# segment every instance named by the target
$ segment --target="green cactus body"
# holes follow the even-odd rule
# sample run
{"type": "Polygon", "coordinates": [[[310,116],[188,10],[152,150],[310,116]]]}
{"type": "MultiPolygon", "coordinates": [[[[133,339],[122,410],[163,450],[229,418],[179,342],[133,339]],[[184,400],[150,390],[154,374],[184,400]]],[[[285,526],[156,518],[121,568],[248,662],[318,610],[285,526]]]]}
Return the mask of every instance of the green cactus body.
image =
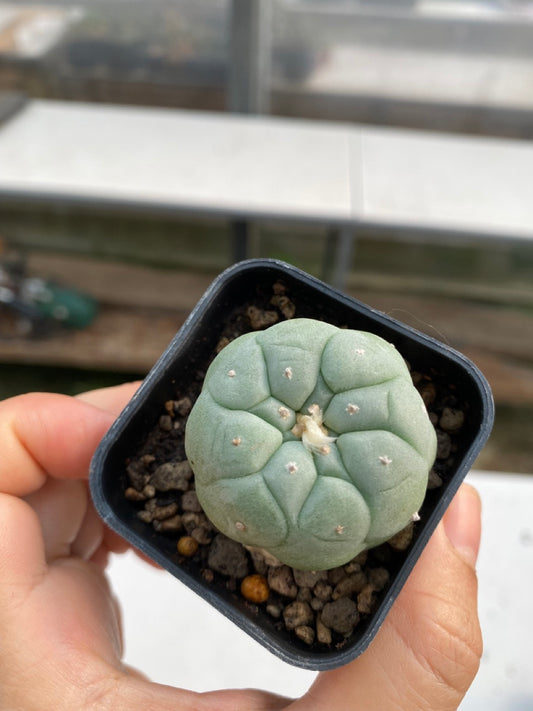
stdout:
{"type": "Polygon", "coordinates": [[[204,511],[220,531],[247,546],[265,549],[283,563],[304,570],[323,570],[344,564],[365,549],[382,543],[407,525],[424,500],[428,475],[436,453],[436,434],[402,357],[391,344],[371,333],[344,329],[309,319],[294,319],[235,339],[216,357],[207,372],[202,391],[188,419],[185,441],[187,455],[195,474],[196,491],[204,511]]]}

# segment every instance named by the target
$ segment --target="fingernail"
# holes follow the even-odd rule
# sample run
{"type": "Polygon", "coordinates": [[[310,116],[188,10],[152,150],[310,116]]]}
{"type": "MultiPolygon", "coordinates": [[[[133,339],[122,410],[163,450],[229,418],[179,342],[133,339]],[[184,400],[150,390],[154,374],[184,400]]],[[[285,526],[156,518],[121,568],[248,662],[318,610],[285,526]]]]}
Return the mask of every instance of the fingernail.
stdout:
{"type": "Polygon", "coordinates": [[[454,498],[444,516],[443,520],[444,528],[448,538],[456,550],[471,567],[475,568],[479,551],[481,531],[481,502],[477,491],[471,486],[463,484],[454,498]]]}

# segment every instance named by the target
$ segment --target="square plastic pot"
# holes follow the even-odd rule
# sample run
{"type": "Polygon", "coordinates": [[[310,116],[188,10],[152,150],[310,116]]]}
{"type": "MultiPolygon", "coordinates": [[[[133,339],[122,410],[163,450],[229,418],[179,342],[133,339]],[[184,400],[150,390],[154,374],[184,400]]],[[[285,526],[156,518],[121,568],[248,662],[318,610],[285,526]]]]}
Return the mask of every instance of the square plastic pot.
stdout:
{"type": "Polygon", "coordinates": [[[489,386],[477,368],[460,353],[353,299],[288,264],[274,260],[249,260],[235,265],[220,275],[207,290],[167,349],[102,441],[93,459],[90,482],[94,504],[104,521],[124,538],[204,598],[257,641],[285,661],[296,666],[316,670],[331,669],[345,664],[363,652],[376,634],[440,519],[488,437],[493,424],[493,402],[489,386]],[[361,622],[340,649],[309,646],[274,623],[272,617],[260,606],[251,605],[223,584],[206,580],[200,565],[191,560],[183,561],[176,551],[176,538],[156,531],[137,517],[138,508],[124,497],[127,484],[126,466],[158,422],[167,401],[175,399],[200,372],[205,372],[225,327],[243,305],[267,302],[276,282],[284,283],[291,300],[297,307],[296,316],[315,318],[351,328],[373,332],[393,343],[415,371],[430,374],[460,395],[467,419],[455,443],[455,450],[442,475],[442,486],[428,491],[409,547],[396,562],[387,587],[379,596],[375,610],[361,622]]]}

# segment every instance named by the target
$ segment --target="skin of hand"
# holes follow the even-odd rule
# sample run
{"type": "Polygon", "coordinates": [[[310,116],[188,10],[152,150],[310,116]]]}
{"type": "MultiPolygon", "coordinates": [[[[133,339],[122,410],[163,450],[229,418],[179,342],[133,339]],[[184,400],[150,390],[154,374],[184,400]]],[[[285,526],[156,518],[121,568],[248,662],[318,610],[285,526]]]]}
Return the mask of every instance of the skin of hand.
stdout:
{"type": "Polygon", "coordinates": [[[121,613],[104,574],[109,553],[122,553],[128,545],[103,525],[91,505],[87,483],[90,459],[101,438],[136,389],[135,383],[83,394],[77,398],[43,393],[23,395],[0,402],[0,707],[5,711],[102,711],[121,709],[149,711],[260,711],[283,709],[294,711],[455,711],[478,670],[482,647],[477,611],[477,582],[475,568],[481,529],[481,503],[475,490],[464,484],[448,509],[374,641],[365,653],[344,667],[319,674],[307,693],[295,701],[262,691],[244,690],[196,693],[155,684],[122,663],[121,613]]]}

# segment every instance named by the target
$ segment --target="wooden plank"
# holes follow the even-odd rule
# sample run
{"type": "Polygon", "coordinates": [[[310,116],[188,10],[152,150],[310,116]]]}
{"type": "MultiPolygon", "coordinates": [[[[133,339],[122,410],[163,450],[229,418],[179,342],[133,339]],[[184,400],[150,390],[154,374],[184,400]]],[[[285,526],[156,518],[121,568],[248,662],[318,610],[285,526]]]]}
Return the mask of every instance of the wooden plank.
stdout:
{"type": "MultiPolygon", "coordinates": [[[[28,363],[143,373],[147,372],[161,354],[215,275],[188,271],[168,271],[102,261],[94,259],[36,254],[29,258],[29,271],[80,289],[96,297],[100,304],[100,314],[91,327],[83,331],[60,333],[48,338],[36,339],[0,340],[0,362],[28,363]]],[[[372,289],[367,281],[365,287],[351,289],[352,296],[461,351],[478,365],[488,378],[499,403],[533,405],[533,316],[532,311],[498,303],[496,293],[492,304],[430,293],[410,293],[406,287],[401,291],[389,290],[380,282],[372,289]]]]}
{"type": "Polygon", "coordinates": [[[215,277],[215,273],[169,269],[160,269],[93,258],[86,256],[80,257],[54,253],[31,253],[27,260],[27,269],[30,276],[42,277],[82,291],[89,294],[100,302],[114,306],[135,307],[183,312],[190,311],[215,277]]]}
{"type": "Polygon", "coordinates": [[[103,306],[97,319],[86,329],[78,331],[62,331],[44,338],[19,338],[0,341],[0,362],[9,363],[33,364],[145,374],[157,360],[187,316],[187,312],[171,312],[159,310],[108,306],[103,306]]]}
{"type": "Polygon", "coordinates": [[[463,353],[475,363],[484,374],[490,384],[497,403],[516,406],[533,405],[533,368],[530,362],[517,362],[507,356],[494,354],[477,347],[466,347],[463,353]]]}
{"type": "Polygon", "coordinates": [[[380,291],[365,288],[353,293],[359,299],[420,331],[461,351],[470,350],[478,353],[482,351],[497,358],[521,363],[526,367],[532,368],[533,354],[533,315],[529,309],[514,308],[508,304],[504,306],[496,301],[492,303],[478,303],[467,299],[431,294],[388,291],[384,289],[380,291]]]}

